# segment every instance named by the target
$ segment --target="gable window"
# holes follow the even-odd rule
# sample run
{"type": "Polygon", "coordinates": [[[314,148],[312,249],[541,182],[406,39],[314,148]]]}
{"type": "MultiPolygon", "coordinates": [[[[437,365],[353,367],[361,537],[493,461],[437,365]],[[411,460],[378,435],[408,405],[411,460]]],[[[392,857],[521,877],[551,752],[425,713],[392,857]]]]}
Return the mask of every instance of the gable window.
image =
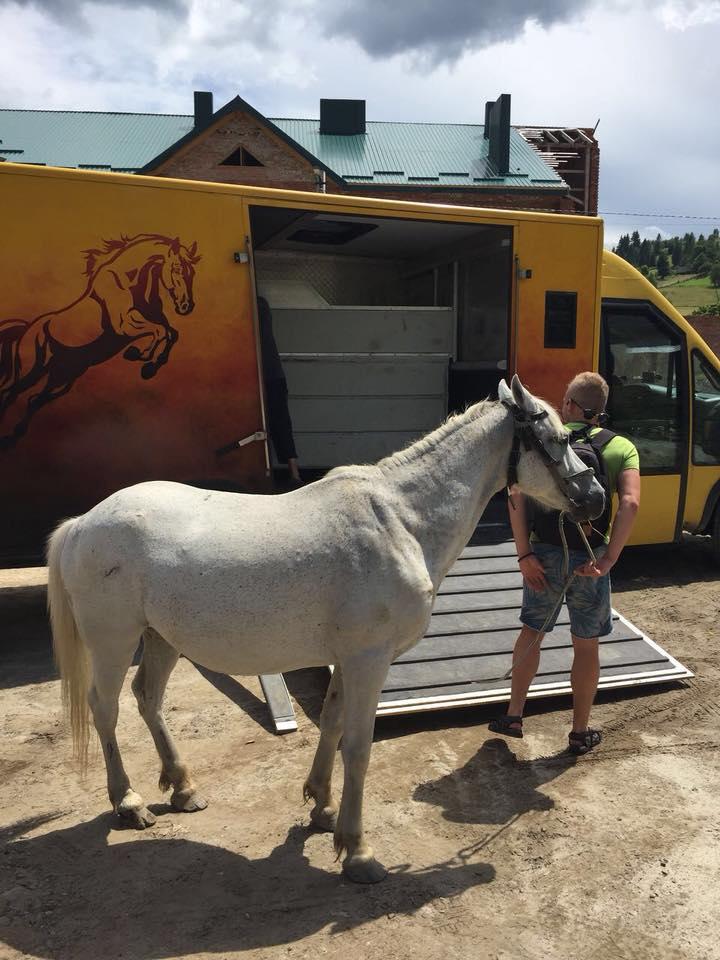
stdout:
{"type": "Polygon", "coordinates": [[[231,153],[226,159],[222,161],[220,165],[243,166],[251,166],[260,167],[264,165],[252,154],[245,148],[241,146],[231,153]]]}

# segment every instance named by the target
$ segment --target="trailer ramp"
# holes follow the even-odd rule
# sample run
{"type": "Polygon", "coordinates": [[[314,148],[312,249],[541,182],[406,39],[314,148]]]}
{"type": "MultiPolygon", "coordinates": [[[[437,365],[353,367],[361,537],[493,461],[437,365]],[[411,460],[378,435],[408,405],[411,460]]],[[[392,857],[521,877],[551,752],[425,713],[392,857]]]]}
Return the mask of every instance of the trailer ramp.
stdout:
{"type": "MultiPolygon", "coordinates": [[[[520,627],[519,617],[522,599],[522,576],[517,566],[514,542],[506,540],[466,547],[441,585],[426,635],[421,642],[398,658],[391,666],[379,701],[378,716],[408,713],[507,701],[510,695],[510,681],[501,679],[510,668],[513,647],[520,627]]],[[[693,676],[691,672],[613,609],[613,632],[600,640],[600,690],[672,681],[693,676]]],[[[563,604],[554,630],[542,642],[539,671],[527,695],[534,698],[570,693],[572,647],[567,606],[563,604]]]]}
{"type": "MultiPolygon", "coordinates": [[[[506,538],[508,528],[505,524],[480,525],[473,540],[498,540],[467,546],[441,584],[425,638],[391,665],[378,705],[378,717],[509,701],[511,681],[499,679],[510,669],[513,647],[519,630],[522,595],[522,576],[518,569],[514,543],[506,538]]],[[[600,640],[600,690],[660,683],[693,677],[691,672],[624,617],[613,610],[613,632],[600,640]]],[[[572,644],[567,606],[563,603],[554,629],[542,642],[539,670],[527,696],[537,698],[571,693],[572,644]]],[[[268,675],[260,678],[277,732],[287,732],[297,728],[293,708],[282,675],[268,675]]]]}

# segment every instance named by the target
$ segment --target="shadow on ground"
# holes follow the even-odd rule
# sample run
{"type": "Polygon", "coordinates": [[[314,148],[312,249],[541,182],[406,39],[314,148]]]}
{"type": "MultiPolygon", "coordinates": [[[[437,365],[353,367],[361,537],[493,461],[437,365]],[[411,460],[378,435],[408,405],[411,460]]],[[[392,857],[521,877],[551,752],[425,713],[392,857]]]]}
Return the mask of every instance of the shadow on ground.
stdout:
{"type": "Polygon", "coordinates": [[[505,825],[527,812],[553,809],[554,801],[538,788],[555,779],[575,765],[577,758],[565,751],[548,757],[520,761],[505,740],[494,738],[484,742],[473,757],[462,767],[435,780],[427,780],[417,786],[413,794],[415,800],[441,807],[444,819],[457,823],[505,825]]]}
{"type": "Polygon", "coordinates": [[[86,823],[33,836],[33,832],[53,817],[17,823],[0,835],[7,844],[5,858],[14,880],[4,897],[12,900],[9,925],[0,928],[0,939],[19,952],[54,960],[96,960],[100,957],[132,956],[134,960],[144,960],[190,954],[226,953],[294,943],[326,927],[334,935],[386,917],[388,913],[411,915],[438,897],[449,898],[494,879],[495,871],[489,864],[456,862],[438,864],[418,872],[397,866],[382,884],[364,888],[343,880],[338,871],[328,872],[311,866],[304,849],[310,830],[299,826],[291,827],[285,840],[266,857],[252,860],[226,849],[183,839],[159,836],[163,821],[150,833],[107,844],[115,818],[109,813],[86,823]]]}

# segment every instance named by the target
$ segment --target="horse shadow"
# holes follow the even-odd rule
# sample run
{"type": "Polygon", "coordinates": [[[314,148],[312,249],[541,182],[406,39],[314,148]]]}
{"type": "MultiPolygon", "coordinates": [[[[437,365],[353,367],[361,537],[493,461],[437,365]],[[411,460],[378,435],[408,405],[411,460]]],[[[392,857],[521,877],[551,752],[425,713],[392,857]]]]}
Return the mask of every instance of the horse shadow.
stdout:
{"type": "Polygon", "coordinates": [[[90,960],[110,956],[132,956],[134,960],[152,960],[189,954],[221,954],[291,944],[327,928],[331,936],[355,929],[391,914],[411,915],[434,899],[458,896],[473,887],[491,882],[496,874],[492,865],[458,859],[414,871],[406,865],[391,867],[391,875],[378,886],[360,887],[343,879],[339,873],[313,867],[304,849],[312,830],[299,824],[291,827],[284,841],[265,857],[254,859],[218,846],[177,837],[157,836],[163,821],[148,835],[131,834],[126,842],[113,827],[116,818],[108,813],[84,823],[32,836],[52,815],[19,822],[0,833],[0,841],[6,841],[4,862],[13,878],[6,888],[0,913],[5,914],[0,939],[20,953],[55,960],[90,960]]]}
{"type": "Polygon", "coordinates": [[[427,780],[417,786],[413,794],[413,800],[443,807],[443,818],[451,822],[471,824],[504,825],[530,811],[546,811],[554,808],[554,800],[538,789],[573,767],[578,758],[566,752],[546,757],[527,760],[518,759],[505,740],[493,738],[484,742],[475,755],[462,767],[435,780],[427,780]]]}

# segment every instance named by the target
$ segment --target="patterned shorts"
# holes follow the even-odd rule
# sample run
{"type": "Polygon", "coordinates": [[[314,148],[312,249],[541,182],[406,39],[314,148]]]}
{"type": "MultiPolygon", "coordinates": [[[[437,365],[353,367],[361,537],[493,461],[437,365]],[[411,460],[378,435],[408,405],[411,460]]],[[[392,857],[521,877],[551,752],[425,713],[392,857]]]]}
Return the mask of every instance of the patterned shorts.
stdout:
{"type": "MultiPolygon", "coordinates": [[[[577,576],[571,581],[566,594],[566,600],[570,616],[571,631],[574,636],[587,639],[605,636],[612,632],[610,576],[596,578],[577,576]]],[[[564,554],[562,547],[543,543],[533,543],[533,550],[543,566],[548,585],[547,590],[536,592],[524,581],[521,623],[539,632],[556,602],[558,607],[545,628],[546,633],[553,630],[562,604],[557,602],[564,582],[563,571],[564,554]]],[[[569,550],[569,572],[587,562],[588,557],[585,550],[569,550]]],[[[600,547],[593,550],[598,558],[605,554],[606,547],[600,547]]]]}

